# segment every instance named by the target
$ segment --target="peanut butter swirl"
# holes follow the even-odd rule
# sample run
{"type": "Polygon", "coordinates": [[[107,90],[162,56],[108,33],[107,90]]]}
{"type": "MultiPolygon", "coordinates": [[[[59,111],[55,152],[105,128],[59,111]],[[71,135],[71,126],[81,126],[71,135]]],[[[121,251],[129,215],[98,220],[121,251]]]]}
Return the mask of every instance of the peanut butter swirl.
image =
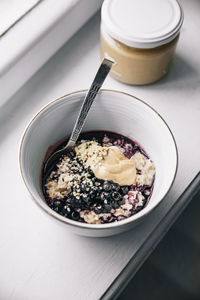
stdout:
{"type": "Polygon", "coordinates": [[[88,146],[87,143],[83,144],[77,148],[78,154],[82,156],[85,160],[87,167],[90,166],[96,177],[105,180],[111,180],[116,183],[122,186],[135,184],[136,178],[136,169],[134,159],[129,159],[124,155],[123,150],[116,146],[104,147],[98,145],[94,142],[90,143],[88,146]],[[92,153],[90,152],[92,147],[92,153]]]}
{"type": "Polygon", "coordinates": [[[104,158],[101,163],[95,164],[93,164],[89,157],[87,164],[90,165],[96,177],[105,180],[111,180],[117,183],[122,186],[125,185],[131,185],[135,183],[136,176],[136,172],[135,163],[133,159],[128,159],[118,147],[113,146],[108,148],[107,154],[104,158]]]}

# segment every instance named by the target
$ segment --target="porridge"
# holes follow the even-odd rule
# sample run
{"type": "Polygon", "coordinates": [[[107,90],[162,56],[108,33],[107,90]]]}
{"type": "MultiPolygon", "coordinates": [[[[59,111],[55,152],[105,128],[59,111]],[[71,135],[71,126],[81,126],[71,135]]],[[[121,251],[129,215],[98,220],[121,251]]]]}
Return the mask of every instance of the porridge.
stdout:
{"type": "MultiPolygon", "coordinates": [[[[61,156],[48,178],[43,179],[42,186],[43,191],[47,204],[56,212],[65,217],[76,221],[94,224],[100,224],[113,222],[122,220],[135,214],[142,209],[146,205],[150,198],[152,193],[155,174],[155,167],[152,161],[141,147],[135,142],[126,137],[119,134],[107,131],[89,131],[81,134],[74,148],[70,152],[65,155],[61,156]]],[[[61,148],[66,144],[65,140],[57,149],[61,148]]]]}

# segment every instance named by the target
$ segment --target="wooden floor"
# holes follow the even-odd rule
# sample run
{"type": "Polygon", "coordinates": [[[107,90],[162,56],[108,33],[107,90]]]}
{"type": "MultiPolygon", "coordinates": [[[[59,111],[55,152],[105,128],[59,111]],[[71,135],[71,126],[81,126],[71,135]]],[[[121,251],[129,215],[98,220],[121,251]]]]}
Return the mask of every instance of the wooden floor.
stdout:
{"type": "Polygon", "coordinates": [[[124,291],[123,291],[118,300],[130,300],[134,299],[141,300],[191,300],[200,300],[200,194],[197,194],[192,200],[181,216],[176,222],[156,249],[131,281],[124,291]]]}

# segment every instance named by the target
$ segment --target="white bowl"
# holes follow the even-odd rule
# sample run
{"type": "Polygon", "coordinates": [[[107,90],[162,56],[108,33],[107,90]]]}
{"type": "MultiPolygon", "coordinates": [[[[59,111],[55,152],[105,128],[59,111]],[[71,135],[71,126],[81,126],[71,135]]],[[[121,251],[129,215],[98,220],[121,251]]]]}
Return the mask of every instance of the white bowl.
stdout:
{"type": "Polygon", "coordinates": [[[146,217],[163,199],[171,187],[176,175],[177,167],[177,150],[174,138],[169,128],[166,123],[157,112],[144,102],[137,98],[128,94],[122,92],[109,90],[101,90],[96,99],[92,107],[84,126],[84,130],[108,130],[116,132],[133,139],[141,145],[154,162],[156,167],[156,173],[154,187],[151,199],[145,208],[136,214],[126,219],[117,222],[106,224],[90,224],[82,223],[65,218],[54,211],[46,204],[41,190],[40,181],[41,167],[47,150],[49,146],[54,144],[71,133],[75,121],[86,91],[78,91],[64,96],[50,103],[41,110],[33,119],[28,126],[22,140],[20,150],[20,166],[23,179],[32,197],[43,211],[53,219],[78,234],[97,237],[117,234],[130,229],[140,222],[144,222],[146,217]]]}

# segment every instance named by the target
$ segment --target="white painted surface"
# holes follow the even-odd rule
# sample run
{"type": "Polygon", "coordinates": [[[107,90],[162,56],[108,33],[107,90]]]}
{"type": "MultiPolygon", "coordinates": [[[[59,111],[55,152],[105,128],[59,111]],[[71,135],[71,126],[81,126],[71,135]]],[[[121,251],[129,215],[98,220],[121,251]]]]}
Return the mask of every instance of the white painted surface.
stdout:
{"type": "Polygon", "coordinates": [[[35,5],[40,1],[38,0],[1,0],[0,3],[0,36],[6,32],[4,31],[6,31],[25,14],[35,5]]]}
{"type": "Polygon", "coordinates": [[[34,74],[50,57],[74,35],[76,31],[82,27],[97,11],[100,7],[103,0],[94,1],[92,0],[61,0],[57,1],[51,0],[45,0],[40,2],[37,6],[26,15],[13,27],[4,35],[0,39],[0,85],[1,89],[0,98],[0,107],[34,74]]]}
{"type": "Polygon", "coordinates": [[[114,237],[97,239],[80,237],[69,233],[55,224],[41,212],[32,200],[26,190],[20,177],[18,162],[19,143],[25,127],[34,114],[44,105],[53,99],[67,93],[75,90],[89,87],[99,63],[99,20],[97,16],[51,59],[0,111],[0,158],[1,172],[0,176],[1,186],[0,231],[0,299],[4,300],[83,299],[98,299],[148,238],[159,222],[166,214],[200,169],[199,153],[200,139],[199,131],[200,119],[200,63],[199,58],[200,46],[197,38],[200,25],[199,13],[200,3],[194,0],[189,1],[185,0],[182,3],[185,13],[185,19],[175,59],[170,72],[167,77],[156,84],[142,87],[127,86],[110,78],[106,81],[104,87],[116,89],[131,93],[152,105],[166,119],[174,134],[177,142],[179,154],[179,167],[175,184],[163,203],[143,225],[123,235],[114,237]]]}

